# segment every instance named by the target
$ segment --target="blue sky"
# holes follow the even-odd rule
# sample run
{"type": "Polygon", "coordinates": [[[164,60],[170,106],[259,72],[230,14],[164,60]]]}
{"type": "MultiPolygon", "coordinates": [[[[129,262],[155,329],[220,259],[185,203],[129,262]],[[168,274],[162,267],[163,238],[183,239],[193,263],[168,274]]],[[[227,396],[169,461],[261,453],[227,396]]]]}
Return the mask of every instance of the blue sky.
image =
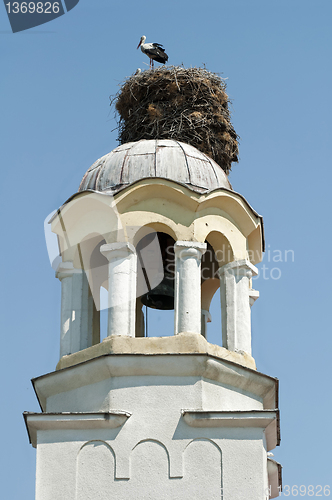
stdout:
{"type": "MultiPolygon", "coordinates": [[[[228,79],[228,92],[232,101],[232,122],[241,139],[239,164],[234,164],[230,177],[232,184],[264,218],[267,250],[263,263],[269,270],[254,283],[261,295],[253,308],[253,353],[259,370],[280,379],[281,445],[274,453],[283,466],[283,483],[289,485],[332,485],[330,449],[331,439],[331,280],[330,276],[331,222],[331,91],[332,3],[327,0],[255,0],[213,1],[123,2],[81,0],[73,10],[52,22],[25,32],[12,34],[4,7],[0,7],[1,81],[1,177],[2,251],[1,323],[2,443],[2,497],[13,500],[34,498],[35,453],[29,444],[21,414],[24,410],[40,411],[29,379],[54,370],[59,354],[60,285],[49,263],[43,232],[44,218],[76,191],[84,173],[95,160],[117,146],[114,115],[109,106],[109,96],[117,92],[119,84],[139,67],[145,70],[148,59],[136,48],[142,34],[149,40],[164,44],[171,65],[205,66],[228,79]],[[273,262],[276,249],[282,253],[283,262],[273,262]],[[294,258],[284,262],[285,250],[294,251],[294,258]]],[[[208,337],[217,343],[221,338],[216,313],[208,337]]]]}

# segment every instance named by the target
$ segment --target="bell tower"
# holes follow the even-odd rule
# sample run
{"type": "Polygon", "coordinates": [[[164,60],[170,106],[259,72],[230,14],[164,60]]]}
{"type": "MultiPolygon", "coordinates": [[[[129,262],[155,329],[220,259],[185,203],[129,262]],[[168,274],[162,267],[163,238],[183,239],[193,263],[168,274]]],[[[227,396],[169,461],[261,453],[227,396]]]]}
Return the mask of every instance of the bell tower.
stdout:
{"type": "Polygon", "coordinates": [[[262,219],[239,193],[233,190],[223,169],[209,156],[192,145],[173,139],[143,139],[123,144],[95,162],[84,176],[78,190],[50,220],[52,231],[57,235],[62,260],[55,274],[61,284],[60,359],[55,371],[34,379],[33,383],[41,408],[41,413],[24,413],[31,443],[37,449],[36,500],[164,499],[177,498],[187,499],[264,500],[278,496],[281,485],[281,467],[267,455],[279,442],[278,380],[257,371],[251,348],[251,308],[259,294],[251,286],[264,248],[262,219]],[[174,324],[168,324],[169,337],[156,337],[151,327],[147,337],[143,306],[161,309],[174,309],[174,324]],[[211,320],[210,302],[219,289],[222,326],[219,346],[206,340],[207,323],[211,320]],[[100,288],[107,290],[108,300],[107,337],[100,341],[100,288]]]}

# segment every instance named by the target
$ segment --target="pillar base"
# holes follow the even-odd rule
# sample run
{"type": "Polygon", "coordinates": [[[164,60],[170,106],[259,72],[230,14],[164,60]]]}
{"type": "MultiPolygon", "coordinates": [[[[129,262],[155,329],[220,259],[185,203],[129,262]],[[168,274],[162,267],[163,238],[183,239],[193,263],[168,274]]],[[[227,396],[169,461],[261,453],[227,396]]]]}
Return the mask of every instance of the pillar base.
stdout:
{"type": "Polygon", "coordinates": [[[147,338],[115,336],[107,337],[99,344],[70,355],[61,358],[56,368],[58,370],[65,368],[108,354],[144,354],[148,355],[161,354],[189,354],[202,353],[207,354],[231,361],[238,364],[252,369],[256,369],[255,359],[246,353],[232,352],[222,347],[208,342],[202,335],[188,332],[181,332],[177,336],[167,337],[147,337],[147,338]]]}

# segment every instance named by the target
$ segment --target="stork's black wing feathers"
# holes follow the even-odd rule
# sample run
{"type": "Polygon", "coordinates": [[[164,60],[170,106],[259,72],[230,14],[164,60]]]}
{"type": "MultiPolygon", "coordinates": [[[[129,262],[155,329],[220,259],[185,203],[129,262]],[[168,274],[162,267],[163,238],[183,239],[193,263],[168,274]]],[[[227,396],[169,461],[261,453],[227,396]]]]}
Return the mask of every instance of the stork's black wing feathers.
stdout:
{"type": "Polygon", "coordinates": [[[165,64],[168,60],[168,56],[164,51],[163,49],[159,47],[156,47],[152,49],[146,49],[145,52],[150,58],[154,60],[163,64],[165,64]]]}
{"type": "Polygon", "coordinates": [[[161,43],[153,43],[152,45],[157,49],[161,49],[162,51],[164,50],[164,46],[162,45],[159,44],[161,43]]]}

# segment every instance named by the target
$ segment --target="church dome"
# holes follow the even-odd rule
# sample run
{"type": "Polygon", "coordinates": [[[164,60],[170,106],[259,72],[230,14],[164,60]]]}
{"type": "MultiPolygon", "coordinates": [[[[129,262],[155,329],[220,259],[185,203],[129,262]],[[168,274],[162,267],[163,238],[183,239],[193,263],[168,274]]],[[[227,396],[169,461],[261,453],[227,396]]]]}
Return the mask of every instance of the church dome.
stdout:
{"type": "Polygon", "coordinates": [[[171,180],[184,185],[196,192],[202,193],[220,188],[232,189],[227,176],[221,167],[209,157],[192,146],[175,140],[141,140],[121,145],[95,162],[88,170],[83,178],[78,191],[91,190],[113,194],[140,180],[150,178],[159,178],[171,180]]]}

